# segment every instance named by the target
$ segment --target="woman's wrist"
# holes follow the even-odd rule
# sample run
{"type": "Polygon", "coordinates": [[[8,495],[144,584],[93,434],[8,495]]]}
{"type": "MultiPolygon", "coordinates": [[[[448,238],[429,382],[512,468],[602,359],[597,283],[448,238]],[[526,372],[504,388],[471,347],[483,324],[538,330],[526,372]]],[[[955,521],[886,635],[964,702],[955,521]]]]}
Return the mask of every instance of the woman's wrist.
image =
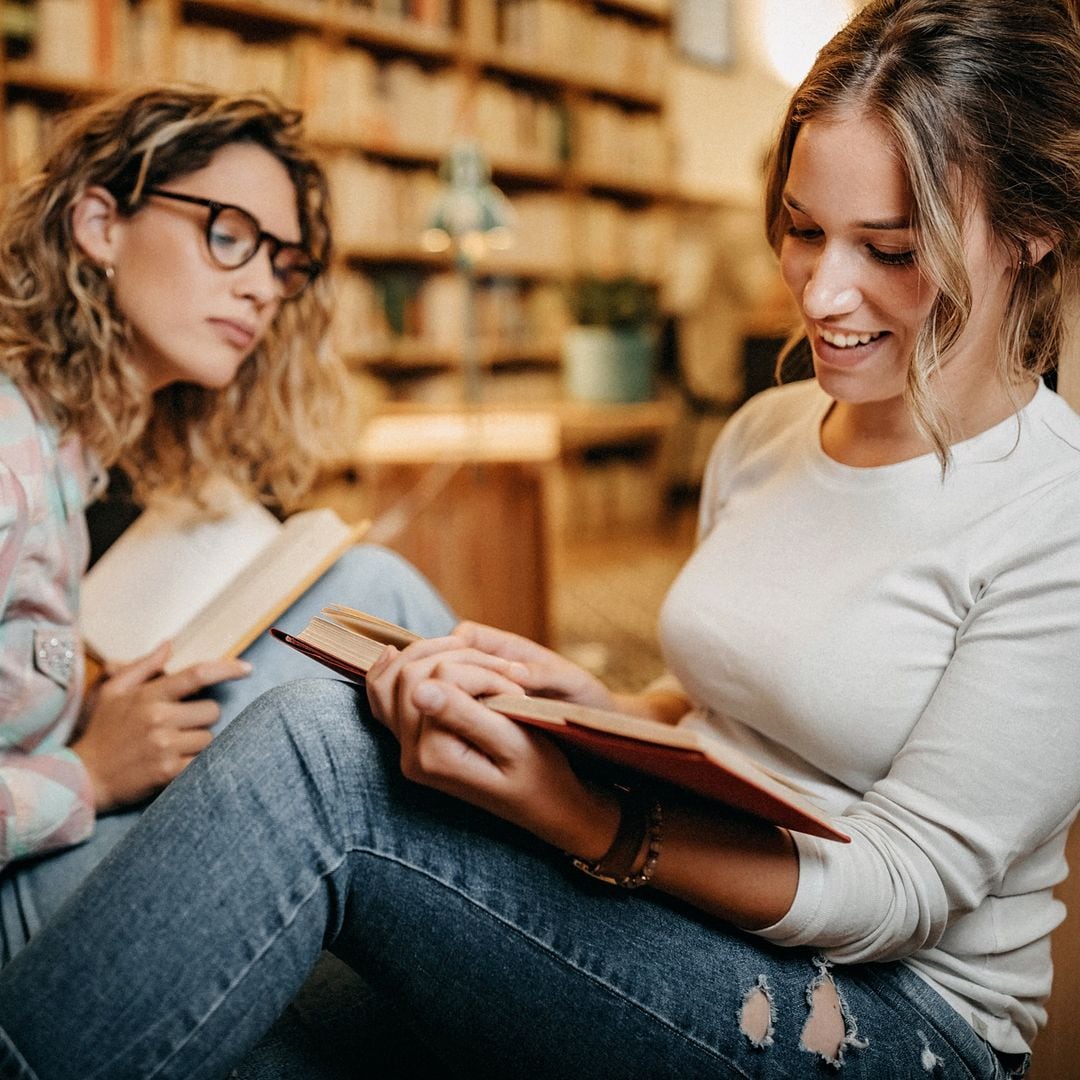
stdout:
{"type": "Polygon", "coordinates": [[[616,792],[607,787],[584,782],[581,786],[582,798],[575,801],[565,822],[548,837],[548,841],[561,850],[586,861],[597,861],[610,849],[618,832],[622,816],[622,804],[616,792]]]}

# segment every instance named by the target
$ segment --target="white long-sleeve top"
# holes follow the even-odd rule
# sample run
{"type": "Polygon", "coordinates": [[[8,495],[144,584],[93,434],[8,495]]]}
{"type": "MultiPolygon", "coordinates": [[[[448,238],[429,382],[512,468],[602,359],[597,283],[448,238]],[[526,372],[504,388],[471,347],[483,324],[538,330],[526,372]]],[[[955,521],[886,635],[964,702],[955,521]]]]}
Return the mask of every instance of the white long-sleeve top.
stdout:
{"type": "Polygon", "coordinates": [[[854,840],[847,846],[796,834],[800,878],[793,905],[781,921],[759,932],[774,943],[815,946],[838,964],[901,959],[934,987],[993,1045],[1006,1052],[1026,1051],[1046,1016],[1042,1003],[1050,990],[1049,934],[1065,913],[1050,891],[1066,874],[1063,844],[1080,802],[1080,417],[1044,386],[1018,415],[955,447],[946,478],[933,454],[884,467],[856,468],[836,463],[820,449],[820,424],[832,402],[813,381],[766,392],[751,400],[726,426],[712,454],[703,490],[699,544],[666,598],[659,625],[667,663],[697,707],[687,718],[811,789],[854,840]]]}

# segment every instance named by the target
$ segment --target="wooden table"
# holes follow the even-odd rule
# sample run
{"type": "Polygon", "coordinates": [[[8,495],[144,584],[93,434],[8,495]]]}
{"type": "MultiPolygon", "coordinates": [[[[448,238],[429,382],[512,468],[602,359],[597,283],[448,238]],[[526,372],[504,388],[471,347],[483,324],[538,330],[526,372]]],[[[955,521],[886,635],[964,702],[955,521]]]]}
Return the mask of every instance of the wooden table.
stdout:
{"type": "Polygon", "coordinates": [[[364,429],[357,452],[357,470],[374,523],[368,539],[390,546],[414,563],[434,584],[460,616],[505,628],[546,644],[552,641],[550,602],[551,514],[549,508],[552,474],[559,457],[559,424],[551,414],[539,412],[455,412],[377,417],[364,429]]]}

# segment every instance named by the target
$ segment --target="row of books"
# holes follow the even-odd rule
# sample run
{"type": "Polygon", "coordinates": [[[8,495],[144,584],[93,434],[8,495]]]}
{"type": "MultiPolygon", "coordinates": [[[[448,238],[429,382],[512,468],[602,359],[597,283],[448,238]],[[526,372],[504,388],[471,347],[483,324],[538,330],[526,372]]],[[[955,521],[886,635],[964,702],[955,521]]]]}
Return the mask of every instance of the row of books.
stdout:
{"type": "Polygon", "coordinates": [[[555,528],[560,535],[579,540],[604,538],[628,529],[651,528],[659,518],[662,487],[655,471],[632,459],[614,455],[607,458],[581,460],[562,470],[554,504],[555,528]]]}
{"type": "Polygon", "coordinates": [[[347,0],[344,11],[362,13],[366,16],[388,21],[405,23],[421,28],[431,28],[442,31],[450,30],[453,25],[454,8],[453,0],[347,0]]]}
{"type": "MultiPolygon", "coordinates": [[[[466,286],[460,276],[452,273],[422,274],[405,270],[341,274],[336,283],[333,330],[335,347],[342,355],[372,360],[396,359],[404,367],[423,366],[441,358],[453,362],[465,353],[466,286]]],[[[562,334],[570,319],[563,288],[550,282],[529,284],[516,280],[481,281],[475,293],[475,321],[480,357],[485,362],[518,356],[557,355],[562,334]]]]}
{"type": "MultiPolygon", "coordinates": [[[[323,37],[316,32],[295,34],[292,41],[258,41],[211,25],[175,25],[168,0],[144,0],[137,4],[104,0],[7,0],[5,22],[13,28],[7,35],[18,56],[31,60],[43,71],[91,82],[122,82],[171,74],[219,85],[248,88],[254,85],[242,70],[249,61],[233,52],[262,52],[267,54],[249,62],[260,72],[269,72],[265,85],[291,99],[294,42],[307,38],[322,45],[323,37]]],[[[602,12],[569,0],[497,0],[497,13],[474,43],[484,54],[502,50],[529,65],[615,89],[620,85],[649,94],[660,94],[664,87],[669,51],[667,33],[660,27],[639,25],[616,14],[602,12]]],[[[345,13],[344,30],[350,26],[350,12],[357,29],[366,21],[388,21],[449,33],[454,20],[452,0],[353,0],[332,10],[345,13]]],[[[300,4],[265,3],[267,13],[320,15],[329,10],[324,0],[304,0],[300,4]]]]}
{"type": "Polygon", "coordinates": [[[283,97],[297,103],[304,112],[307,130],[313,137],[335,141],[352,140],[365,145],[412,148],[438,153],[447,147],[458,122],[466,95],[467,83],[462,73],[454,68],[429,71],[409,59],[396,59],[381,64],[371,53],[359,48],[333,48],[317,38],[305,36],[295,39],[289,54],[288,87],[283,97]]]}
{"type": "MultiPolygon", "coordinates": [[[[44,71],[90,81],[112,82],[129,80],[134,76],[159,77],[170,68],[158,61],[168,60],[173,32],[171,8],[167,0],[143,0],[139,3],[114,0],[6,0],[4,24],[18,56],[31,60],[44,71]]],[[[269,0],[262,4],[270,18],[279,13],[284,19],[301,13],[317,21],[332,11],[343,13],[343,29],[368,22],[400,24],[422,31],[450,32],[453,21],[453,0],[350,0],[342,6],[322,0],[269,0]]],[[[280,44],[270,44],[269,50],[282,51],[280,44]]]]}
{"type": "MultiPolygon", "coordinates": [[[[631,209],[615,200],[596,197],[572,200],[557,192],[525,191],[509,195],[514,214],[514,242],[506,251],[490,251],[482,268],[514,273],[563,276],[575,270],[606,276],[630,274],[654,280],[661,278],[671,253],[673,223],[671,211],[662,205],[631,209]]],[[[381,254],[397,256],[419,251],[418,241],[439,191],[439,180],[430,169],[400,169],[358,155],[343,153],[330,157],[327,168],[334,205],[334,222],[338,246],[362,256],[375,257],[381,254]]]]}
{"type": "Polygon", "coordinates": [[[594,173],[632,183],[662,185],[671,174],[671,154],[669,137],[659,116],[649,112],[630,112],[614,104],[601,101],[584,102],[575,111],[573,153],[575,166],[586,173],[594,173]]]}
{"type": "Polygon", "coordinates": [[[667,31],[655,26],[640,25],[615,14],[606,13],[570,0],[498,0],[494,43],[513,56],[597,85],[633,86],[645,94],[661,94],[665,86],[669,56],[667,31]]]}
{"type": "Polygon", "coordinates": [[[507,250],[490,252],[485,265],[494,268],[532,267],[562,277],[575,273],[584,273],[609,278],[630,275],[653,281],[663,280],[669,267],[674,234],[673,214],[667,206],[629,208],[614,200],[601,198],[566,199],[556,194],[535,192],[512,195],[510,200],[516,214],[515,244],[507,250]]]}
{"type": "Polygon", "coordinates": [[[116,3],[111,0],[35,0],[31,2],[13,3],[5,2],[5,23],[12,25],[18,32],[6,42],[10,55],[30,62],[45,73],[88,82],[110,83],[160,77],[166,71],[169,12],[164,0],[145,0],[140,4],[116,3]]]}

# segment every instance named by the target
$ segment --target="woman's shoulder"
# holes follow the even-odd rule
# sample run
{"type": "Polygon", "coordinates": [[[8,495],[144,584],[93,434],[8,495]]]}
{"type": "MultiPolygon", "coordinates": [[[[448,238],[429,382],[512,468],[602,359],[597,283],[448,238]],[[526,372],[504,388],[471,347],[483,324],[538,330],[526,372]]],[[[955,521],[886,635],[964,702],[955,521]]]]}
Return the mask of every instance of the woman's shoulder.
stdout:
{"type": "Polygon", "coordinates": [[[1080,414],[1061,395],[1041,384],[1027,411],[1030,415],[1045,432],[1061,441],[1068,457],[1068,450],[1075,450],[1080,464],[1080,414]]]}
{"type": "Polygon", "coordinates": [[[7,374],[0,373],[0,452],[10,451],[14,452],[30,443],[36,443],[39,424],[39,420],[26,396],[7,374]]]}
{"type": "Polygon", "coordinates": [[[767,389],[755,395],[736,411],[725,426],[724,433],[727,439],[744,446],[760,445],[806,424],[817,425],[830,400],[814,379],[809,379],[767,389]]]}

